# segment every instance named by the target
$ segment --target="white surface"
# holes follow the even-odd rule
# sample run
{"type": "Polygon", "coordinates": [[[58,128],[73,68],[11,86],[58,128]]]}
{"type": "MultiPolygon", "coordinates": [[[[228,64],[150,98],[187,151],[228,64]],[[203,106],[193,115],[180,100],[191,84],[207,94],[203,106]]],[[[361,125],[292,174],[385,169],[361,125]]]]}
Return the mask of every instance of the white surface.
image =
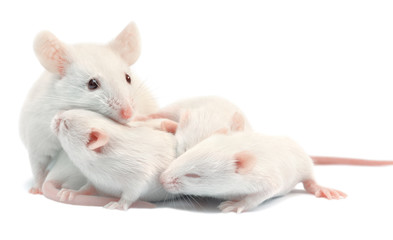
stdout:
{"type": "Polygon", "coordinates": [[[391,218],[393,211],[393,167],[382,168],[323,166],[316,167],[316,176],[321,184],[341,189],[350,196],[345,200],[331,201],[315,198],[299,191],[261,205],[257,210],[239,215],[218,213],[214,208],[216,202],[204,205],[196,211],[184,202],[178,202],[175,207],[152,209],[132,209],[126,212],[105,210],[100,208],[71,206],[50,201],[41,196],[34,196],[27,193],[31,179],[31,174],[27,154],[19,139],[17,125],[20,108],[28,89],[43,70],[32,52],[32,40],[40,30],[48,29],[66,42],[71,43],[87,41],[103,43],[115,37],[130,20],[136,20],[142,35],[143,53],[135,68],[152,89],[162,105],[183,97],[214,94],[228,98],[244,109],[255,129],[265,133],[289,135],[298,141],[310,154],[331,155],[377,159],[393,159],[393,96],[392,92],[393,68],[393,6],[391,1],[341,1],[246,1],[230,2],[196,1],[192,4],[185,1],[133,1],[97,3],[99,1],[69,1],[65,2],[45,1],[1,1],[0,6],[0,71],[2,80],[1,107],[1,150],[3,154],[0,168],[1,200],[0,217],[3,221],[0,239],[95,239],[149,239],[153,236],[165,239],[209,239],[215,237],[262,239],[392,239],[391,218]]]}

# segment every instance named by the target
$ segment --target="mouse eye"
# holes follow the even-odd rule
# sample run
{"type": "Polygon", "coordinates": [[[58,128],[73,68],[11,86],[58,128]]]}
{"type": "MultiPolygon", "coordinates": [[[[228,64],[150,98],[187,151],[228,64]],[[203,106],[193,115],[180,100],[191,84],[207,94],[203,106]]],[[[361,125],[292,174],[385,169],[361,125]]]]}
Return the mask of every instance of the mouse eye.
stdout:
{"type": "Polygon", "coordinates": [[[89,90],[94,90],[98,88],[99,88],[99,81],[94,78],[92,79],[90,79],[87,85],[88,85],[89,90]]]}
{"type": "Polygon", "coordinates": [[[191,173],[189,174],[184,175],[185,177],[194,178],[200,178],[201,176],[197,174],[191,173]]]}
{"type": "Polygon", "coordinates": [[[125,76],[126,80],[128,83],[129,84],[131,84],[131,78],[126,72],[125,76]]]}

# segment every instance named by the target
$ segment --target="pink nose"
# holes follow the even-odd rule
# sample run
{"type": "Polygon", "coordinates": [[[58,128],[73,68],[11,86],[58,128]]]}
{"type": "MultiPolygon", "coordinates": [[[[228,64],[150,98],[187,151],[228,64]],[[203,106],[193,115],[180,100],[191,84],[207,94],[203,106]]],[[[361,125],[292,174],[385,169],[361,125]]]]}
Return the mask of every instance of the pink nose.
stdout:
{"type": "Polygon", "coordinates": [[[162,176],[160,176],[159,181],[162,185],[165,185],[166,182],[164,177],[162,176]]]}
{"type": "Polygon", "coordinates": [[[127,119],[131,118],[132,114],[132,111],[130,107],[126,107],[126,108],[121,109],[121,112],[120,113],[122,118],[126,120],[127,119]]]}

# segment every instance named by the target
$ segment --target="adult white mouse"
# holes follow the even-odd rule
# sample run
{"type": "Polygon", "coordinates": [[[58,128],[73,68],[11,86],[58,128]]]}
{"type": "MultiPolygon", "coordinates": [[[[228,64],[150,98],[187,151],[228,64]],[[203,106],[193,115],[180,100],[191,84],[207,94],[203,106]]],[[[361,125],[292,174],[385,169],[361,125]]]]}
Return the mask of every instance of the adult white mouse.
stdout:
{"type": "Polygon", "coordinates": [[[119,201],[112,202],[106,205],[107,208],[126,209],[139,198],[143,201],[159,201],[176,197],[164,190],[159,182],[159,176],[175,157],[175,149],[176,141],[173,135],[164,131],[155,130],[149,127],[122,125],[111,120],[98,113],[85,110],[70,110],[59,114],[53,119],[52,129],[60,141],[62,146],[72,161],[88,179],[88,183],[78,191],[63,189],[62,193],[76,195],[89,193],[94,188],[111,196],[120,197],[119,201]]]}
{"type": "Polygon", "coordinates": [[[62,110],[66,110],[75,108],[86,109],[98,112],[120,123],[125,123],[137,115],[149,114],[157,110],[157,103],[147,89],[129,68],[138,58],[140,54],[140,42],[138,30],[134,23],[130,23],[113,41],[106,45],[86,44],[66,45],[49,32],[42,32],[37,35],[34,44],[34,50],[40,62],[47,71],[37,80],[27,97],[20,116],[20,132],[21,138],[28,151],[35,183],[29,192],[34,193],[40,193],[45,176],[47,166],[61,150],[60,144],[56,137],[50,130],[50,123],[55,114],[62,110]]]}
{"type": "Polygon", "coordinates": [[[268,199],[285,194],[292,190],[295,185],[302,181],[307,192],[314,194],[318,197],[324,197],[330,199],[339,199],[347,196],[343,192],[323,187],[317,184],[314,177],[312,159],[293,141],[286,137],[267,136],[250,132],[234,132],[229,134],[215,134],[204,140],[174,160],[162,174],[160,180],[166,190],[174,194],[185,194],[214,197],[228,200],[220,204],[219,208],[224,212],[234,211],[238,213],[255,208],[261,203],[268,199]]]}
{"type": "Polygon", "coordinates": [[[218,131],[222,131],[224,129],[240,131],[251,131],[252,129],[249,122],[244,116],[242,112],[237,106],[226,99],[214,96],[205,96],[203,97],[197,97],[178,101],[161,109],[156,113],[150,115],[150,117],[167,118],[172,121],[162,121],[162,129],[175,134],[178,143],[177,146],[177,155],[180,155],[195,145],[218,131]]]}

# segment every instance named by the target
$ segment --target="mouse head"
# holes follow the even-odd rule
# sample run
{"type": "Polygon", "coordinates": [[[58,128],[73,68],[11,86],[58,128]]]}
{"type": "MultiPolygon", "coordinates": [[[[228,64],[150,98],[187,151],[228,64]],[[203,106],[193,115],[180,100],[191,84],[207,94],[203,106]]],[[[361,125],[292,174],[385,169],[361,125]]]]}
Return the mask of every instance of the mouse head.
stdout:
{"type": "Polygon", "coordinates": [[[246,190],[247,182],[243,179],[251,173],[254,168],[256,162],[256,158],[251,152],[242,150],[236,151],[237,145],[233,140],[231,135],[215,134],[200,143],[173,161],[166,171],[163,172],[160,178],[160,182],[168,192],[204,196],[210,196],[229,195],[233,193],[246,190]]]}
{"type": "Polygon", "coordinates": [[[109,141],[109,137],[104,128],[96,128],[95,126],[106,126],[110,120],[97,113],[85,110],[75,109],[77,110],[71,110],[59,113],[54,117],[51,124],[51,128],[54,134],[57,136],[63,147],[68,153],[75,153],[77,154],[81,152],[92,151],[100,153],[102,149],[109,141]]]}
{"type": "Polygon", "coordinates": [[[186,110],[181,113],[178,125],[177,127],[171,126],[170,125],[172,132],[176,132],[176,138],[178,142],[177,147],[177,156],[179,156],[200,142],[209,137],[213,134],[218,133],[227,133],[232,132],[243,131],[245,124],[245,120],[242,114],[235,112],[226,126],[224,124],[220,124],[226,121],[220,118],[220,116],[207,112],[202,108],[200,109],[186,110]],[[212,123],[208,125],[201,127],[200,123],[212,123]],[[219,125],[215,125],[214,123],[219,123],[219,125]]]}
{"type": "Polygon", "coordinates": [[[155,103],[150,94],[129,68],[138,58],[140,54],[140,40],[138,30],[134,23],[130,23],[114,40],[105,45],[84,44],[72,45],[67,45],[60,41],[51,32],[42,32],[37,35],[34,44],[34,49],[37,57],[42,65],[51,73],[55,76],[53,80],[53,95],[50,99],[56,99],[61,109],[71,109],[75,108],[86,109],[98,112],[120,123],[126,123],[134,116],[136,111],[144,110],[146,107],[155,108],[155,103]]]}

